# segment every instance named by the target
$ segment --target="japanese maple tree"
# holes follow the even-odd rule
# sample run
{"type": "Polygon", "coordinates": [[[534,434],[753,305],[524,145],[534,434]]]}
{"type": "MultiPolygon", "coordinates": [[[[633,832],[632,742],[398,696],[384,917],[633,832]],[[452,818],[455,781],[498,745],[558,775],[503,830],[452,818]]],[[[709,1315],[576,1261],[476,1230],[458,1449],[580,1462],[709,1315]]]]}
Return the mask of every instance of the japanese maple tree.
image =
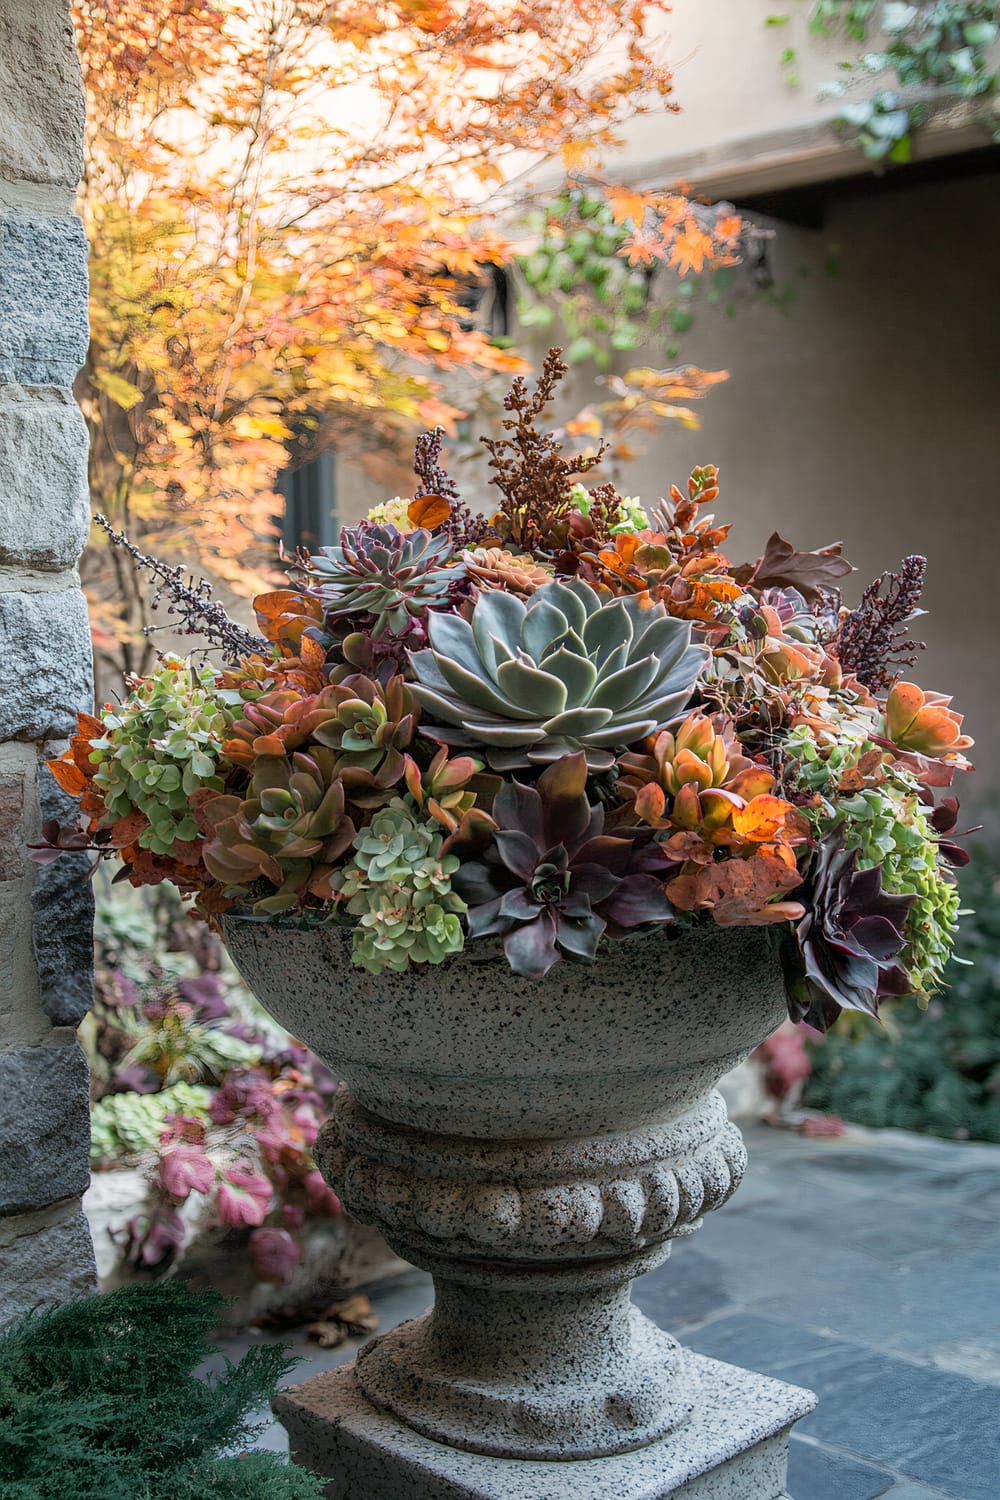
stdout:
{"type": "MultiPolygon", "coordinates": [[[[470,325],[462,289],[509,253],[490,194],[550,157],[569,170],[595,170],[627,116],[671,108],[671,78],[655,35],[664,0],[273,0],[76,0],[74,10],[89,101],[82,209],[92,249],[92,346],[78,392],[91,429],[94,501],[145,550],[177,555],[244,595],[268,586],[263,559],[272,552],[278,471],[334,446],[382,464],[382,477],[421,426],[455,427],[454,371],[487,374],[519,367],[516,357],[470,325]]],[[[84,560],[98,646],[127,671],[146,671],[151,659],[149,605],[129,559],[101,535],[84,560]]],[[[630,254],[696,265],[734,233],[731,219],[715,235],[677,193],[652,230],[640,195],[618,197],[615,210],[635,222],[630,254]]]]}

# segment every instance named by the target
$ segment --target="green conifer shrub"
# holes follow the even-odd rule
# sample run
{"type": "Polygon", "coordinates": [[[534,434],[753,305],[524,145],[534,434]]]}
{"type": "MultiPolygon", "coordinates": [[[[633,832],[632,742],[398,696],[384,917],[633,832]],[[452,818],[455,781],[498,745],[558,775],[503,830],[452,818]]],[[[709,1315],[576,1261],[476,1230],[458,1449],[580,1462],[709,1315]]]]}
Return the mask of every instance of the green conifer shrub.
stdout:
{"type": "Polygon", "coordinates": [[[295,1366],[280,1345],[263,1345],[250,1350],[236,1366],[227,1361],[225,1372],[199,1380],[193,1372],[214,1350],[209,1333],[219,1322],[223,1300],[213,1293],[196,1293],[176,1281],[121,1289],[25,1317],[0,1333],[0,1493],[4,1500],[321,1500],[322,1483],[273,1452],[242,1453],[257,1430],[249,1415],[270,1400],[279,1379],[295,1366]]]}

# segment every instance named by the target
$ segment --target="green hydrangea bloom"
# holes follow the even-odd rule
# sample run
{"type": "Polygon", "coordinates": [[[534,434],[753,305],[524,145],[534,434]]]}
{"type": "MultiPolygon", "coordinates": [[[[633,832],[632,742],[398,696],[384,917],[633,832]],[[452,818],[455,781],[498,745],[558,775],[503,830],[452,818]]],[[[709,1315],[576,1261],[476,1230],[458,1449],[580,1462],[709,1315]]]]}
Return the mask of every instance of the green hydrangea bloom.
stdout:
{"type": "Polygon", "coordinates": [[[909,947],[904,957],[918,995],[927,996],[937,988],[954,943],[961,898],[953,876],[940,858],[937,836],[919,799],[917,778],[901,767],[891,767],[883,784],[846,794],[837,790],[840,779],[873,744],[864,739],[834,747],[828,756],[821,755],[805,730],[794,732],[785,743],[797,787],[821,793],[821,806],[805,809],[821,838],[838,822],[844,822],[846,848],[861,850],[860,867],[882,866],[884,889],[891,894],[912,894],[916,897],[905,930],[909,947]]]}
{"type": "Polygon", "coordinates": [[[352,960],[375,975],[387,968],[402,972],[414,963],[439,963],[448,955],[464,948],[464,935],[458,915],[466,910],[465,903],[451,890],[451,878],[460,865],[457,856],[440,854],[445,834],[438,824],[422,820],[411,798],[394,798],[355,836],[353,860],[332,877],[331,884],[340,895],[347,913],[356,918],[352,960]]]}
{"type": "Polygon", "coordinates": [[[138,839],[140,845],[158,854],[170,854],[175,841],[196,839],[198,831],[188,800],[199,786],[222,791],[224,784],[216,769],[221,746],[243,705],[238,691],[217,689],[214,670],[207,666],[198,668],[175,655],[161,657],[148,677],[133,680],[130,694],[121,706],[103,712],[104,736],[93,741],[91,759],[98,768],[94,780],[104,799],[109,824],[138,810],[150,820],[138,839]]]}

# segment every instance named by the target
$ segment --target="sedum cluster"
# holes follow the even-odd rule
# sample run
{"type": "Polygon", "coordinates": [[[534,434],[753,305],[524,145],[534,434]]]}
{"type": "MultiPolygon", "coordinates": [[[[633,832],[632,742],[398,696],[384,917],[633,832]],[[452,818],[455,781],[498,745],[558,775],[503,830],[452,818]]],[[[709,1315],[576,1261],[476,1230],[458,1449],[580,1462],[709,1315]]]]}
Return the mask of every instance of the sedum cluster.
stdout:
{"type": "Polygon", "coordinates": [[[452,889],[452,877],[459,868],[459,858],[443,851],[444,831],[440,824],[421,819],[411,797],[392,799],[354,839],[352,859],[330,882],[343,909],[356,920],[353,950],[355,962],[377,976],[387,968],[401,972],[414,963],[438,963],[464,947],[464,934],[459,917],[467,906],[452,889]]]}
{"type": "Polygon", "coordinates": [[[222,746],[241,701],[239,692],[217,688],[215,670],[207,666],[196,668],[185,660],[169,654],[161,659],[147,678],[132,681],[130,695],[119,708],[106,707],[102,719],[104,734],[90,741],[95,787],[99,789],[109,820],[123,819],[138,811],[149,823],[138,835],[139,846],[161,856],[170,854],[176,841],[195,841],[199,829],[190,803],[194,793],[202,789],[221,792],[225,786],[218,765],[222,746]]]}

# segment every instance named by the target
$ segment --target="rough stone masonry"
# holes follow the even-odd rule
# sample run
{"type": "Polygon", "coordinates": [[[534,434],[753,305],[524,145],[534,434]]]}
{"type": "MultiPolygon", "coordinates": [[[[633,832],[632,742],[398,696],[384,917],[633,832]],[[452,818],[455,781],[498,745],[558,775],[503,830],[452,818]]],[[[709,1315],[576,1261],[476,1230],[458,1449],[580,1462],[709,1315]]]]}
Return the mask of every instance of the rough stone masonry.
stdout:
{"type": "Polygon", "coordinates": [[[87,432],[70,387],[87,351],[87,255],[82,227],[73,202],[82,167],[83,101],[80,72],[66,0],[0,0],[0,1323],[39,1303],[57,1301],[95,1286],[93,1247],[79,1202],[88,1179],[89,1118],[88,1069],[75,1032],[92,999],[92,907],[84,857],[67,858],[40,870],[24,852],[46,817],[66,817],[71,810],[43,763],[62,750],[78,709],[91,707],[91,658],[86,608],[75,567],[88,531],[87,432]]]}

